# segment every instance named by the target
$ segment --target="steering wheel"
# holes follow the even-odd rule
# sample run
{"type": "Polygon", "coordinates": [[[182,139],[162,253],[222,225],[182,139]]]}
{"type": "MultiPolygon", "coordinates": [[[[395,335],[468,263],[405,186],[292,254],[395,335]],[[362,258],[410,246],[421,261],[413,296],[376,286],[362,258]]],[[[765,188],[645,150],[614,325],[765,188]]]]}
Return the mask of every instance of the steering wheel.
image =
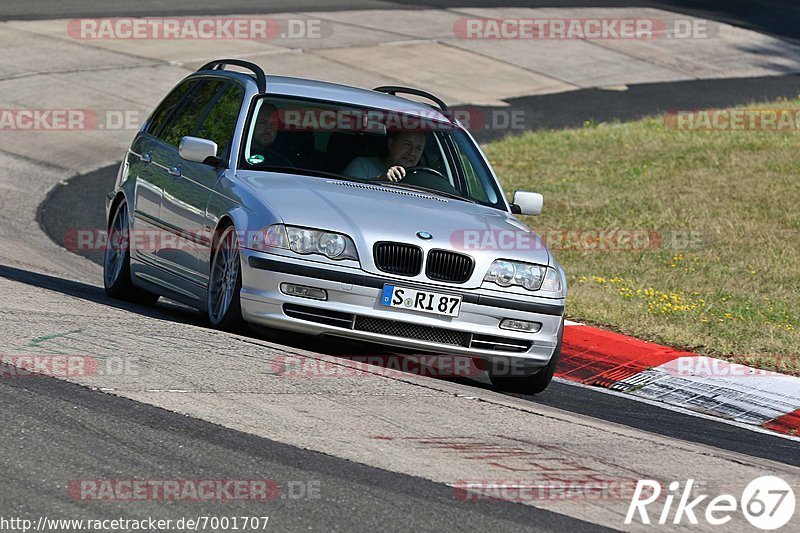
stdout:
{"type": "Polygon", "coordinates": [[[415,166],[409,167],[406,170],[407,177],[410,174],[416,174],[422,172],[433,174],[442,179],[447,180],[447,178],[440,172],[430,167],[424,166],[415,166]]]}
{"type": "Polygon", "coordinates": [[[430,167],[424,166],[414,166],[406,169],[406,175],[401,182],[405,182],[409,184],[427,188],[451,194],[460,195],[460,192],[450,183],[449,179],[440,172],[430,167]]]}

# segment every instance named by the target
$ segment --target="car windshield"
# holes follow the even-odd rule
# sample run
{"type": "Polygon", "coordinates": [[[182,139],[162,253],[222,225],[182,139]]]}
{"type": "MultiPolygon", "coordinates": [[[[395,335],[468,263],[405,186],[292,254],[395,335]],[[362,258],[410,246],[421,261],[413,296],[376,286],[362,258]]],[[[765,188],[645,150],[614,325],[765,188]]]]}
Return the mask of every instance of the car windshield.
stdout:
{"type": "Polygon", "coordinates": [[[448,122],[433,119],[438,113],[431,109],[430,117],[404,113],[290,98],[262,97],[254,105],[246,127],[239,168],[253,170],[279,170],[283,172],[372,182],[386,186],[409,188],[506,210],[501,192],[477,147],[464,131],[448,122]],[[401,181],[394,182],[386,179],[387,169],[402,166],[406,174],[401,181]]]}

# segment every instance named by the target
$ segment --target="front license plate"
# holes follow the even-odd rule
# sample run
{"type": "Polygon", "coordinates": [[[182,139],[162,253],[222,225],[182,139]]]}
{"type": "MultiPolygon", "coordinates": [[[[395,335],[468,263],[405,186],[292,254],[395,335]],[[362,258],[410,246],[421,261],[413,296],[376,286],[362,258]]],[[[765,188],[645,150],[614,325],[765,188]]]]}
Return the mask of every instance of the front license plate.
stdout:
{"type": "Polygon", "coordinates": [[[458,296],[446,295],[433,292],[390,285],[386,284],[383,289],[381,300],[383,306],[412,310],[432,314],[443,316],[458,317],[462,298],[458,296]]]}

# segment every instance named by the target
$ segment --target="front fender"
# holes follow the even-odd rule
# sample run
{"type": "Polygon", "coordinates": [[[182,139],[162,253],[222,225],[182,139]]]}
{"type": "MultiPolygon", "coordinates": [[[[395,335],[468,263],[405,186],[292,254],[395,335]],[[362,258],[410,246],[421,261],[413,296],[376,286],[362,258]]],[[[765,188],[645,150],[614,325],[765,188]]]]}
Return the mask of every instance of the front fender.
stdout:
{"type": "Polygon", "coordinates": [[[226,220],[230,220],[236,227],[239,237],[239,247],[252,248],[252,239],[258,231],[272,224],[283,222],[281,218],[266,204],[239,183],[233,178],[223,175],[216,186],[207,206],[206,217],[211,230],[216,231],[226,220]]]}

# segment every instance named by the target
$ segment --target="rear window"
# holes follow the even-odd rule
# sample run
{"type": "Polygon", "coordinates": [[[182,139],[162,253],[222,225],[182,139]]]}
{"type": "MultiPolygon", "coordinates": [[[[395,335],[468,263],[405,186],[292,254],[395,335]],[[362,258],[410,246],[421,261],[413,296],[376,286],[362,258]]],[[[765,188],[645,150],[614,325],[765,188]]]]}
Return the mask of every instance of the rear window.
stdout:
{"type": "Polygon", "coordinates": [[[164,126],[183,98],[199,82],[196,80],[188,80],[183,82],[173,89],[152,114],[146,129],[147,132],[153,135],[158,136],[164,126]]]}
{"type": "Polygon", "coordinates": [[[226,159],[233,135],[244,95],[244,90],[238,85],[229,84],[215,102],[196,133],[196,136],[213,141],[217,144],[218,149],[217,154],[221,159],[226,159]]]}

